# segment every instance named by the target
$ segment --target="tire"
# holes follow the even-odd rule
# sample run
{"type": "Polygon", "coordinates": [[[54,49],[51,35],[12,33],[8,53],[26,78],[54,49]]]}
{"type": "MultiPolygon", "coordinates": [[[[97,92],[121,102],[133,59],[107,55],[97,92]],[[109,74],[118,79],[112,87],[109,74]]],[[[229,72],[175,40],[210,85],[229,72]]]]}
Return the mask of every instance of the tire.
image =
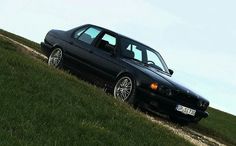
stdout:
{"type": "Polygon", "coordinates": [[[121,77],[117,80],[113,90],[113,94],[115,98],[124,102],[126,102],[132,105],[135,105],[135,93],[136,87],[135,80],[131,77],[127,75],[125,75],[121,77]]]}
{"type": "Polygon", "coordinates": [[[54,48],[49,57],[48,58],[48,62],[47,62],[49,66],[52,66],[56,68],[62,68],[63,66],[63,52],[61,48],[54,48]]]}

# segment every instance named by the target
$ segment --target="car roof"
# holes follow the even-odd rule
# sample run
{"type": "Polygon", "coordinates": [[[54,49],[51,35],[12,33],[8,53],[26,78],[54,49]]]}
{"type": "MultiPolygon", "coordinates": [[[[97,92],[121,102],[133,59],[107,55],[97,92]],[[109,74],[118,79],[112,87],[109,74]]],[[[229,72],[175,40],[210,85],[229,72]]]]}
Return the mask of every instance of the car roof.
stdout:
{"type": "Polygon", "coordinates": [[[119,36],[133,41],[147,47],[152,50],[154,51],[158,51],[156,50],[155,50],[147,45],[140,42],[131,38],[126,36],[113,31],[106,28],[103,28],[103,27],[92,24],[86,24],[82,26],[91,26],[99,28],[104,30],[115,34],[119,36]]]}

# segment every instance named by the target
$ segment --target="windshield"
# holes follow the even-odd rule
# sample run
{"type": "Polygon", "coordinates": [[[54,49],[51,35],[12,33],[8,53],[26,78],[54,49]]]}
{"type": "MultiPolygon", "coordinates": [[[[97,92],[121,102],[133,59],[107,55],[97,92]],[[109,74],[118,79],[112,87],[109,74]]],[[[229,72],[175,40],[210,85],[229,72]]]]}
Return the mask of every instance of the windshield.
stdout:
{"type": "Polygon", "coordinates": [[[121,50],[123,58],[124,57],[129,58],[143,63],[149,66],[158,70],[159,71],[166,72],[164,73],[169,73],[167,66],[161,56],[158,52],[146,46],[141,44],[141,43],[136,42],[130,39],[124,38],[122,38],[121,42],[121,46],[122,50],[121,50]]]}

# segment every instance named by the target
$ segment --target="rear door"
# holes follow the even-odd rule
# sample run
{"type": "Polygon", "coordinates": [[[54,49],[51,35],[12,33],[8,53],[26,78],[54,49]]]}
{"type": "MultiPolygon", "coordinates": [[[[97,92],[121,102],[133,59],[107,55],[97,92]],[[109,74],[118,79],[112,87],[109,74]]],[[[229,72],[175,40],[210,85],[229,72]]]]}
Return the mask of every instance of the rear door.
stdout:
{"type": "Polygon", "coordinates": [[[113,81],[123,68],[119,58],[115,53],[118,46],[118,40],[116,35],[112,33],[107,32],[103,32],[100,36],[96,41],[93,48],[92,49],[93,54],[91,60],[93,65],[96,70],[95,74],[99,75],[99,76],[107,81],[113,81]]]}
{"type": "Polygon", "coordinates": [[[88,26],[86,27],[80,28],[74,32],[71,36],[71,38],[68,42],[68,46],[65,53],[66,54],[65,57],[67,58],[65,64],[71,68],[72,68],[78,71],[82,71],[86,70],[87,71],[91,71],[93,68],[91,64],[92,52],[93,48],[93,44],[95,41],[95,40],[99,35],[102,31],[101,29],[92,26],[88,26]]]}

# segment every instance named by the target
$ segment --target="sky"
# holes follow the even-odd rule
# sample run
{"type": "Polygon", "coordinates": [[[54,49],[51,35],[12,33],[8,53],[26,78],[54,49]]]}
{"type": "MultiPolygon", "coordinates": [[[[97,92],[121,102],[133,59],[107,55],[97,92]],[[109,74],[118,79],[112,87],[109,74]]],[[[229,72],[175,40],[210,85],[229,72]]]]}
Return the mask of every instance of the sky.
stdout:
{"type": "Polygon", "coordinates": [[[172,78],[196,92],[210,101],[210,106],[232,114],[236,115],[236,41],[236,21],[235,17],[236,11],[235,7],[236,1],[230,0],[223,1],[207,0],[197,0],[199,1],[183,0],[124,0],[115,1],[107,0],[98,0],[100,1],[88,0],[84,1],[76,0],[1,0],[0,11],[0,28],[17,34],[39,43],[43,40],[47,32],[52,29],[68,30],[81,25],[90,23],[105,27],[135,39],[144,43],[161,53],[169,68],[174,69],[174,74],[172,78]]]}

